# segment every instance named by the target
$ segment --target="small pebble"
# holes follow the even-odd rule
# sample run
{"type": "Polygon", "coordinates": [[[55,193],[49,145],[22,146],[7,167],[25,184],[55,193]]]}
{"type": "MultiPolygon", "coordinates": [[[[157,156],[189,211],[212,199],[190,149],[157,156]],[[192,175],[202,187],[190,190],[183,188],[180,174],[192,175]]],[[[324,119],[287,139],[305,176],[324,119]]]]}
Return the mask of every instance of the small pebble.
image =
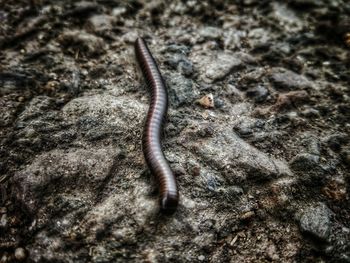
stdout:
{"type": "Polygon", "coordinates": [[[204,261],[205,260],[205,256],[204,255],[200,255],[199,257],[198,255],[198,260],[200,261],[204,261]]]}
{"type": "Polygon", "coordinates": [[[7,214],[3,214],[0,219],[0,226],[2,227],[6,227],[8,223],[8,219],[7,214]]]}
{"type": "Polygon", "coordinates": [[[214,104],[215,108],[221,109],[219,108],[221,108],[225,105],[224,100],[220,99],[221,98],[217,98],[214,100],[214,104]]]}
{"type": "Polygon", "coordinates": [[[112,10],[112,15],[116,17],[118,17],[126,13],[127,11],[128,10],[124,7],[117,7],[112,10]]]}
{"type": "Polygon", "coordinates": [[[255,212],[253,211],[250,211],[246,212],[240,215],[240,219],[243,221],[247,221],[251,219],[255,216],[255,212]]]}
{"type": "Polygon", "coordinates": [[[93,15],[88,21],[88,28],[97,33],[100,33],[104,31],[110,30],[113,28],[113,24],[115,20],[115,17],[106,15],[93,15]]]}
{"type": "Polygon", "coordinates": [[[265,101],[269,94],[269,91],[264,87],[259,85],[259,86],[256,87],[247,91],[247,96],[253,98],[255,102],[260,103],[264,101],[265,101]]]}
{"type": "Polygon", "coordinates": [[[199,99],[198,103],[205,108],[214,108],[215,104],[214,106],[214,101],[213,94],[209,93],[211,94],[208,94],[204,96],[200,99],[199,99]]]}
{"type": "Polygon", "coordinates": [[[27,253],[25,249],[20,247],[18,248],[16,248],[15,253],[15,255],[14,253],[16,259],[19,261],[24,261],[26,259],[27,255],[27,253]]]}

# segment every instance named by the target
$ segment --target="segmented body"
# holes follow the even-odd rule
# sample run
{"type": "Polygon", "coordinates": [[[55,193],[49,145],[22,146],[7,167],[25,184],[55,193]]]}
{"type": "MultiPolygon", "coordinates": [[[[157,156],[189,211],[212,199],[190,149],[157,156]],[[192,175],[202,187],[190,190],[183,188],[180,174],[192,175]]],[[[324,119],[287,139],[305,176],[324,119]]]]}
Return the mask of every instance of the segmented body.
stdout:
{"type": "Polygon", "coordinates": [[[151,172],[157,179],[159,185],[160,199],[160,203],[161,209],[165,212],[174,212],[178,204],[179,199],[177,186],[175,177],[163,153],[161,145],[161,138],[163,125],[166,116],[168,105],[168,99],[166,87],[157,65],[152,55],[145,42],[142,38],[138,38],[135,43],[135,49],[136,57],[151,94],[150,104],[144,129],[142,142],[144,157],[151,172]]]}

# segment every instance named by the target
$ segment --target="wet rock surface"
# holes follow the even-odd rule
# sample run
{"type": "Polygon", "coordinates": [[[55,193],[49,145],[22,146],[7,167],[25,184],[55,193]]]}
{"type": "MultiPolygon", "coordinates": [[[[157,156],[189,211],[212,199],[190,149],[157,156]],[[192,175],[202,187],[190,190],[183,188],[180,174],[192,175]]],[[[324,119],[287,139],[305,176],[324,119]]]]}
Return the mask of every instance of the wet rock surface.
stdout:
{"type": "Polygon", "coordinates": [[[167,4],[160,1],[133,1],[128,2],[108,1],[29,1],[2,1],[0,13],[1,26],[0,35],[1,58],[0,82],[0,262],[284,262],[350,262],[350,199],[349,195],[350,139],[349,47],[344,38],[349,29],[350,10],[347,1],[235,1],[173,1],[167,4]],[[133,43],[139,35],[145,38],[160,67],[169,90],[170,107],[164,133],[164,152],[177,177],[180,193],[180,204],[174,216],[166,216],[159,213],[157,187],[144,162],[141,146],[142,129],[150,97],[135,61],[133,43]]]}

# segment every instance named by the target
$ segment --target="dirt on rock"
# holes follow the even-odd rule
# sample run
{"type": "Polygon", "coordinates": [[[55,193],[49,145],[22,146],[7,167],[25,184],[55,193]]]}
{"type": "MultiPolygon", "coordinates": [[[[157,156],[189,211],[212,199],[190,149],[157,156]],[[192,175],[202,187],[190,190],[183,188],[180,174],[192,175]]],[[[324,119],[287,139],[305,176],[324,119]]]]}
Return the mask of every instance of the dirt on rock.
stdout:
{"type": "Polygon", "coordinates": [[[0,0],[0,238],[0,262],[350,262],[350,61],[348,39],[350,32],[350,6],[347,0],[324,1],[319,0],[259,1],[252,0],[172,1],[104,1],[0,0]],[[144,37],[158,63],[168,87],[170,103],[163,141],[164,152],[177,178],[180,195],[180,203],[176,213],[170,216],[162,215],[159,210],[157,187],[144,161],[141,146],[142,131],[149,100],[149,94],[136,63],[133,44],[137,37],[144,37]],[[209,95],[211,104],[202,103],[209,95]]]}

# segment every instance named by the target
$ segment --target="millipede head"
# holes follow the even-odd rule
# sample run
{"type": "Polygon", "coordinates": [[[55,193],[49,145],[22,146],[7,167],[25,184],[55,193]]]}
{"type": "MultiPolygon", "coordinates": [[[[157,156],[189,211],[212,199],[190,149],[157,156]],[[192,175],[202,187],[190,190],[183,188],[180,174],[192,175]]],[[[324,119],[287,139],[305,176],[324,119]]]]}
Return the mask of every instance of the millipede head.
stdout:
{"type": "Polygon", "coordinates": [[[179,200],[178,199],[178,195],[176,194],[173,195],[169,194],[167,196],[161,197],[160,202],[161,212],[164,214],[172,214],[175,212],[178,205],[179,200]]]}

